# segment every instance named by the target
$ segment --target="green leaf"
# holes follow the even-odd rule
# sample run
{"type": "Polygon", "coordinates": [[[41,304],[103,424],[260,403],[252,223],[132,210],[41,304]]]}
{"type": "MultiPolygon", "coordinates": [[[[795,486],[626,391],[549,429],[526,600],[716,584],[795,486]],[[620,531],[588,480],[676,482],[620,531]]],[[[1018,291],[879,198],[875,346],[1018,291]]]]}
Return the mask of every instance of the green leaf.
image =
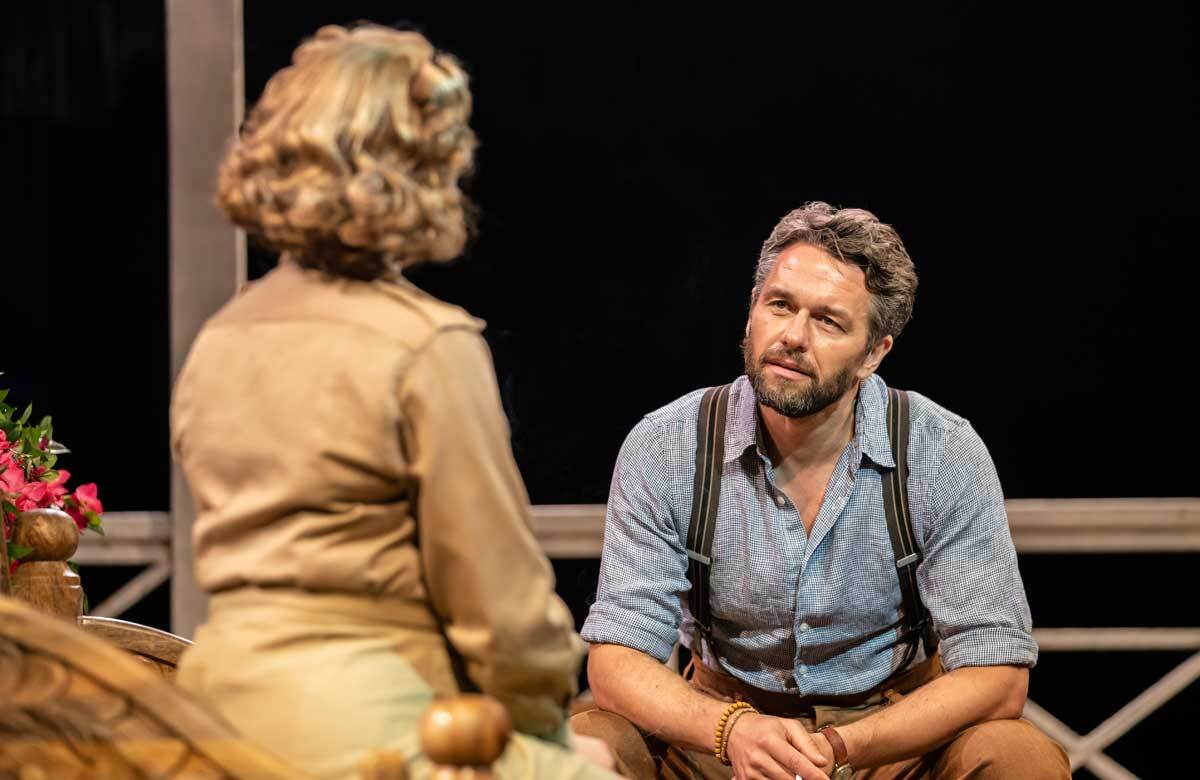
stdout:
{"type": "Polygon", "coordinates": [[[101,536],[105,536],[101,523],[100,517],[94,513],[90,512],[87,514],[88,520],[88,528],[101,536]]]}
{"type": "Polygon", "coordinates": [[[51,426],[52,417],[46,414],[39,423],[37,428],[44,430],[48,430],[51,426]]]}
{"type": "Polygon", "coordinates": [[[78,575],[79,573],[79,568],[78,564],[73,561],[69,560],[66,563],[72,572],[78,575]]]}
{"type": "Polygon", "coordinates": [[[18,514],[17,506],[6,500],[2,502],[2,508],[6,513],[10,513],[15,515],[18,514]]]}
{"type": "Polygon", "coordinates": [[[23,425],[26,423],[32,412],[32,402],[26,408],[19,420],[19,424],[23,425]]]}
{"type": "Polygon", "coordinates": [[[0,401],[3,401],[7,396],[10,390],[6,389],[0,389],[0,401]]]}
{"type": "Polygon", "coordinates": [[[29,555],[34,551],[33,547],[18,545],[9,545],[8,550],[10,559],[14,560],[18,560],[29,555]]]}

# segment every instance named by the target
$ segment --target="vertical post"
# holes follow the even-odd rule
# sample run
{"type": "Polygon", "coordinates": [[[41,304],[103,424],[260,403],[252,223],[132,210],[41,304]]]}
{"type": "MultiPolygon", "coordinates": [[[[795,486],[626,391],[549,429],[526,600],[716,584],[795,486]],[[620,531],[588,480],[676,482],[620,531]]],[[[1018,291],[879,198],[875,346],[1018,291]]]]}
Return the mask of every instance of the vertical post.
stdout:
{"type": "MultiPolygon", "coordinates": [[[[170,306],[172,386],[196,334],[204,322],[237,291],[246,277],[245,236],[227,223],[213,205],[216,172],[219,161],[240,124],[244,110],[242,0],[166,0],[170,170],[170,306]]],[[[196,586],[192,565],[191,534],[195,509],[177,465],[173,467],[171,496],[172,542],[171,620],[173,632],[190,638],[206,612],[206,599],[196,586]]]]}
{"type": "Polygon", "coordinates": [[[78,576],[68,567],[67,562],[74,554],[78,546],[79,532],[72,518],[62,511],[51,509],[36,509],[19,514],[16,518],[13,537],[14,544],[32,548],[12,577],[11,588],[12,595],[33,605],[43,612],[74,622],[81,613],[83,594],[78,576]]]}
{"type": "Polygon", "coordinates": [[[9,570],[10,566],[7,549],[7,543],[4,530],[2,526],[4,522],[3,517],[0,517],[0,596],[6,596],[10,595],[9,570]]]}

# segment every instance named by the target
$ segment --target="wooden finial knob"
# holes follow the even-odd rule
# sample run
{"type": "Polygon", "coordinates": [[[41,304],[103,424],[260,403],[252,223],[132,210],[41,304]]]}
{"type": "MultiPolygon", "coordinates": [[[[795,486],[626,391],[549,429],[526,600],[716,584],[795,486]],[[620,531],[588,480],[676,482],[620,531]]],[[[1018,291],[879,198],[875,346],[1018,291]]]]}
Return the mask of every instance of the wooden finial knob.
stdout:
{"type": "Polygon", "coordinates": [[[380,749],[368,753],[359,764],[359,774],[362,780],[407,780],[408,775],[406,758],[403,753],[395,750],[380,749]]]}
{"type": "Polygon", "coordinates": [[[78,545],[79,531],[71,517],[64,512],[54,509],[33,509],[19,514],[14,531],[13,544],[30,547],[34,550],[20,560],[24,562],[47,561],[67,561],[75,554],[78,545]]]}
{"type": "Polygon", "coordinates": [[[506,748],[512,729],[511,719],[506,709],[496,699],[476,694],[464,694],[435,701],[427,710],[421,720],[419,733],[422,751],[436,764],[445,766],[476,767],[488,767],[496,761],[506,748]]]}

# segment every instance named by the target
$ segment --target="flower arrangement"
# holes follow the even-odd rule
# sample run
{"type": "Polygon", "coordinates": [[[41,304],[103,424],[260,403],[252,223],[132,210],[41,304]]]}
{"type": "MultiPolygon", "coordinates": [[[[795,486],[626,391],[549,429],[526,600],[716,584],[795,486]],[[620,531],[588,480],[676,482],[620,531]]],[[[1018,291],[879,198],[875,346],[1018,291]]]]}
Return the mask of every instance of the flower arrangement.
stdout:
{"type": "Polygon", "coordinates": [[[43,508],[59,509],[70,515],[81,533],[88,529],[103,535],[101,522],[102,506],[94,483],[81,484],[72,491],[67,485],[71,475],[69,471],[55,468],[58,456],[70,452],[53,439],[51,417],[45,416],[36,424],[29,424],[33,405],[28,405],[20,415],[15,415],[16,409],[5,402],[9,390],[0,389],[0,512],[11,565],[15,570],[21,558],[32,552],[30,548],[11,544],[17,513],[43,508]]]}

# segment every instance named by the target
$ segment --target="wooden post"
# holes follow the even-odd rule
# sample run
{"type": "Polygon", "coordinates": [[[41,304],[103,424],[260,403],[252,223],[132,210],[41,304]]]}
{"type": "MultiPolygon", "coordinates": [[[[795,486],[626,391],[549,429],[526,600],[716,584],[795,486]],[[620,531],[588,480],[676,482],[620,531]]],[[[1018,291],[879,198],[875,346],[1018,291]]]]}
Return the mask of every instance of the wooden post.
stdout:
{"type": "Polygon", "coordinates": [[[14,545],[29,546],[33,551],[22,560],[11,580],[12,595],[33,605],[40,611],[75,622],[82,611],[82,590],[79,577],[66,564],[77,549],[79,532],[72,518],[62,511],[51,509],[38,509],[18,514],[13,536],[14,545]]]}
{"type": "MultiPolygon", "coordinates": [[[[0,526],[0,596],[8,596],[11,592],[9,578],[9,568],[10,566],[7,551],[7,544],[4,529],[0,526]]],[[[0,523],[4,522],[3,517],[0,517],[0,523]]]]}
{"type": "MultiPolygon", "coordinates": [[[[246,278],[245,236],[228,223],[213,205],[217,167],[244,113],[242,0],[167,0],[168,97],[169,113],[171,274],[171,347],[172,385],[177,377],[194,338],[203,323],[234,295],[246,278]]],[[[178,465],[172,470],[171,512],[172,532],[171,631],[189,638],[206,614],[207,601],[194,582],[191,537],[194,507],[178,465]]]]}

